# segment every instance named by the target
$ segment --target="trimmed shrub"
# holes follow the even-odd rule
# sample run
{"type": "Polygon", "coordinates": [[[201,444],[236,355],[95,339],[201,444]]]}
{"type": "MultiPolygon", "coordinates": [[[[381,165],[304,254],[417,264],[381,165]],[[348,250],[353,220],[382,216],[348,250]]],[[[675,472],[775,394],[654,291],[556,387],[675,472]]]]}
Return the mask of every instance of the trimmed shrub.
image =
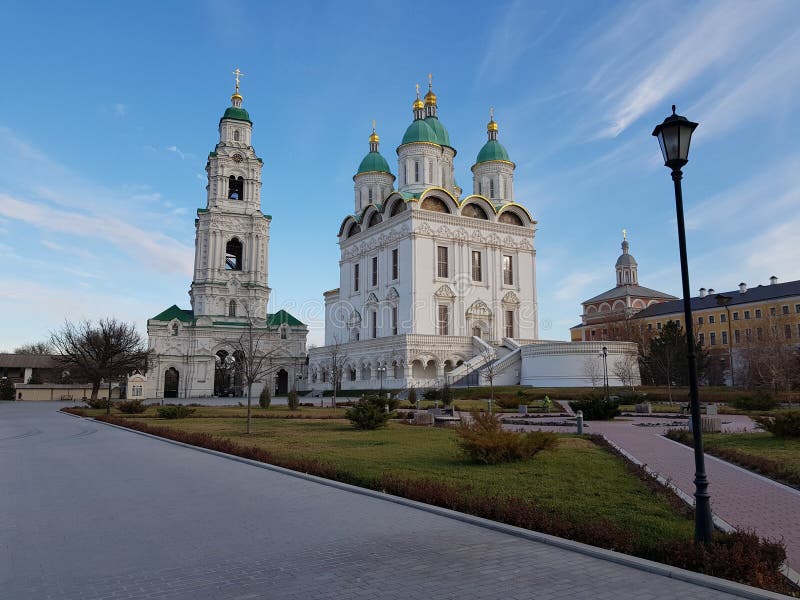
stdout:
{"type": "Polygon", "coordinates": [[[109,402],[107,399],[101,398],[93,399],[89,398],[84,400],[89,407],[93,409],[104,409],[108,408],[109,402]]]}
{"type": "Polygon", "coordinates": [[[268,386],[265,385],[259,397],[259,404],[260,408],[265,409],[269,409],[271,402],[271,398],[268,386]]]}
{"type": "Polygon", "coordinates": [[[389,402],[376,396],[363,397],[357,404],[345,411],[345,417],[351,421],[354,428],[361,430],[375,430],[386,426],[389,420],[393,415],[390,408],[390,412],[386,412],[385,405],[389,402]]]}
{"type": "Polygon", "coordinates": [[[116,406],[120,412],[128,414],[138,414],[142,413],[146,411],[146,407],[141,400],[134,399],[117,402],[116,406]]]}
{"type": "Polygon", "coordinates": [[[15,399],[15,385],[9,378],[3,377],[0,381],[0,400],[10,401],[15,399]]]}
{"type": "Polygon", "coordinates": [[[459,438],[457,442],[464,454],[474,462],[486,464],[497,464],[522,460],[530,458],[543,450],[555,448],[558,442],[558,436],[554,433],[537,431],[525,433],[519,433],[503,430],[501,421],[496,415],[484,413],[473,413],[471,423],[462,422],[455,430],[459,438]]]}
{"type": "Polygon", "coordinates": [[[188,417],[196,411],[196,410],[182,405],[166,405],[166,406],[158,408],[157,412],[159,417],[163,419],[179,419],[188,417]]]}
{"type": "Polygon", "coordinates": [[[570,407],[576,412],[580,410],[583,414],[585,420],[612,420],[620,414],[619,402],[605,399],[602,395],[596,394],[589,394],[584,396],[579,400],[569,402],[570,407]]]}
{"type": "Polygon", "coordinates": [[[777,437],[784,438],[793,438],[800,437],[800,409],[777,411],[773,416],[769,416],[755,417],[754,420],[765,430],[777,437]]]}
{"type": "Polygon", "coordinates": [[[767,391],[758,391],[748,396],[740,396],[732,401],[731,404],[734,408],[741,410],[756,411],[768,411],[777,408],[778,404],[778,400],[774,395],[767,391]]]}
{"type": "Polygon", "coordinates": [[[294,411],[299,409],[299,398],[298,393],[294,390],[290,390],[287,395],[287,405],[290,410],[294,411]]]}

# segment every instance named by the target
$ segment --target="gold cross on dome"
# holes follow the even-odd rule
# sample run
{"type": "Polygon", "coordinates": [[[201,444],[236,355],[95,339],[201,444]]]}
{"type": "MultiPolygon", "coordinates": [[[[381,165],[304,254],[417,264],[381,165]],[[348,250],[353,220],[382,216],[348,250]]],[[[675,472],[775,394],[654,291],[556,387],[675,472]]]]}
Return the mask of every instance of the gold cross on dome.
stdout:
{"type": "Polygon", "coordinates": [[[372,122],[372,130],[374,134],[376,130],[376,120],[373,119],[372,122]]]}
{"type": "Polygon", "coordinates": [[[240,77],[245,75],[239,70],[238,66],[236,70],[232,72],[235,76],[235,83],[236,93],[238,94],[239,91],[240,77]]]}
{"type": "Polygon", "coordinates": [[[489,110],[490,114],[490,121],[493,121],[494,107],[492,106],[491,105],[489,110]]]}
{"type": "Polygon", "coordinates": [[[416,95],[418,99],[419,97],[420,92],[419,89],[420,88],[419,84],[415,84],[416,91],[416,95]]]}
{"type": "Polygon", "coordinates": [[[627,240],[627,230],[623,228],[622,231],[624,241],[625,240],[627,240]]]}
{"type": "Polygon", "coordinates": [[[432,89],[432,73],[430,73],[428,74],[429,90],[432,89]]]}

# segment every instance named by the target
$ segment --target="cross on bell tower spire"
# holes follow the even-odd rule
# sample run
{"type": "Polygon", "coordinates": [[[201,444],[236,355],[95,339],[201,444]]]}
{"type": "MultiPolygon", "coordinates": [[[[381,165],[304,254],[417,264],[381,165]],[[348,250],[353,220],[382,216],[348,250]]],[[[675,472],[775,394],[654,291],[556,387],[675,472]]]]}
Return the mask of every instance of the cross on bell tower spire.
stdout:
{"type": "Polygon", "coordinates": [[[240,79],[244,75],[237,66],[235,71],[231,72],[235,75],[235,91],[231,98],[233,106],[237,108],[241,108],[242,98],[239,91],[240,79]]]}

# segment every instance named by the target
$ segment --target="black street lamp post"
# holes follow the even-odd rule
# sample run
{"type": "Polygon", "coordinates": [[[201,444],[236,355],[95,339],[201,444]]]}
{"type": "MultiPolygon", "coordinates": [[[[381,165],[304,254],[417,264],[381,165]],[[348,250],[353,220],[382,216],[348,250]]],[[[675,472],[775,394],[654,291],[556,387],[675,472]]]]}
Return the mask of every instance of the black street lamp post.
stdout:
{"type": "Polygon", "coordinates": [[[716,294],[716,301],[718,306],[724,306],[726,310],[726,318],[728,329],[728,353],[731,383],[731,387],[735,387],[734,370],[734,365],[732,352],[733,340],[732,335],[731,316],[729,304],[732,300],[732,297],[721,294],[716,294]]]}
{"type": "Polygon", "coordinates": [[[655,128],[652,135],[658,138],[665,165],[671,169],[675,195],[685,322],[686,328],[687,350],[692,427],[695,467],[695,541],[706,544],[712,541],[712,517],[704,459],[696,361],[696,345],[694,335],[685,233],[684,215],[681,184],[682,176],[681,168],[688,162],[689,149],[692,133],[698,125],[675,113],[675,104],[672,108],[673,113],[655,128]]]}
{"type": "Polygon", "coordinates": [[[608,372],[607,365],[607,358],[608,352],[606,346],[602,346],[601,355],[603,360],[604,380],[604,396],[606,401],[608,400],[609,396],[608,390],[609,386],[608,372]]]}

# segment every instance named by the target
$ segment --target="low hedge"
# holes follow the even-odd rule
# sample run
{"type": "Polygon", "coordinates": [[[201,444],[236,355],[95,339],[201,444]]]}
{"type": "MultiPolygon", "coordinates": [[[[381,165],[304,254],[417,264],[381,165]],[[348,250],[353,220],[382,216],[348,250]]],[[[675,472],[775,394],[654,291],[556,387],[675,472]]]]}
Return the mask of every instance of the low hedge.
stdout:
{"type": "Polygon", "coordinates": [[[100,416],[98,420],[173,440],[375,490],[509,524],[665,563],[781,593],[789,593],[793,589],[778,570],[785,559],[785,549],[782,543],[765,540],[752,533],[716,534],[714,543],[706,548],[691,541],[662,544],[657,541],[644,545],[635,543],[631,532],[602,519],[582,520],[574,515],[543,508],[529,499],[498,494],[493,496],[475,494],[469,485],[452,485],[427,478],[411,479],[388,473],[376,479],[366,479],[327,463],[315,459],[280,457],[256,446],[246,446],[206,433],[195,433],[109,416],[100,416]]]}

